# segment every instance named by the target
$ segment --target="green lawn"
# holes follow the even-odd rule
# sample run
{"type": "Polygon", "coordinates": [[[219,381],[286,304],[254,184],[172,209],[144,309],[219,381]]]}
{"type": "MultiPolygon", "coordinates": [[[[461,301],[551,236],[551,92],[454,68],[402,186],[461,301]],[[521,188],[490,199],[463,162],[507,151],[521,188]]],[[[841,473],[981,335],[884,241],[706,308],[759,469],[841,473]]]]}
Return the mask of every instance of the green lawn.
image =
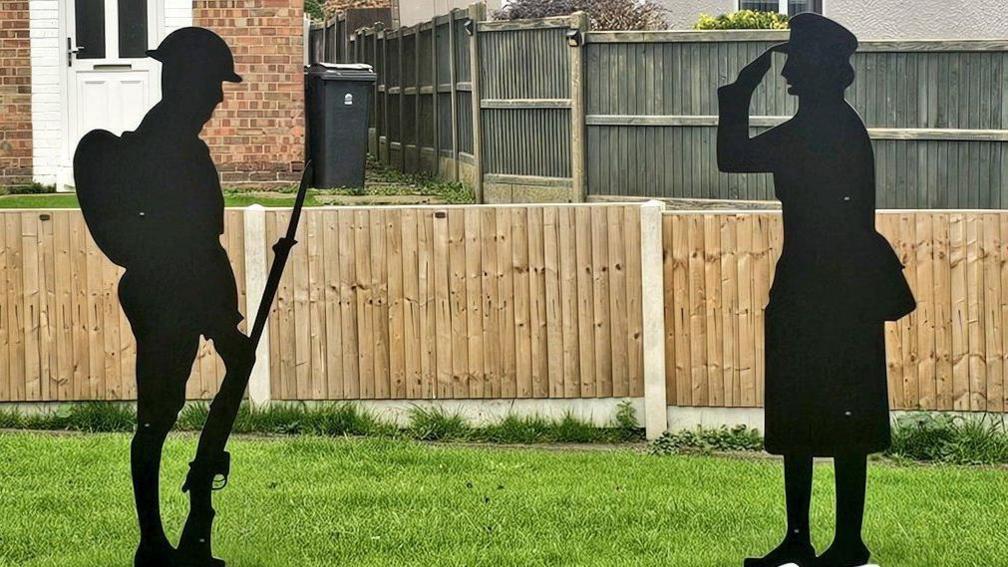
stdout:
{"type": "MultiPolygon", "coordinates": [[[[406,441],[302,437],[234,440],[232,485],[218,495],[217,552],[233,567],[289,567],[364,565],[468,566],[603,565],[738,566],[745,554],[769,549],[782,530],[781,470],[775,460],[684,456],[654,457],[633,449],[562,450],[427,445],[406,441]]],[[[67,435],[0,433],[0,566],[129,566],[135,534],[127,465],[129,437],[123,434],[67,435]]],[[[1008,473],[1006,469],[872,464],[866,537],[883,567],[1008,566],[1008,473]]],[[[175,435],[166,448],[165,516],[171,535],[177,537],[187,504],[178,489],[195,444],[192,435],[175,435]]],[[[831,538],[832,506],[831,466],[818,466],[812,519],[819,549],[831,538]]]]}
{"type": "MultiPolygon", "coordinates": [[[[430,203],[472,203],[474,198],[457,184],[432,184],[428,187],[409,190],[378,188],[363,193],[349,190],[309,190],[305,202],[306,207],[347,204],[371,204],[358,201],[363,196],[390,196],[388,202],[378,199],[377,204],[414,204],[408,197],[416,197],[418,203],[423,197],[431,198],[430,203]],[[393,200],[396,196],[403,200],[393,200]]],[[[35,195],[0,195],[0,209],[45,209],[80,208],[75,193],[47,193],[35,195]]],[[[295,200],[295,194],[291,192],[232,191],[224,191],[225,207],[246,207],[253,204],[257,204],[267,207],[292,207],[295,200]]]]}
{"type": "MultiPolygon", "coordinates": [[[[472,190],[457,182],[446,182],[421,174],[405,174],[369,158],[367,166],[364,188],[336,189],[309,189],[304,206],[310,207],[332,205],[355,204],[359,205],[382,204],[445,203],[475,203],[472,190]],[[367,200],[368,196],[377,199],[367,200]]],[[[80,208],[75,193],[51,193],[29,194],[6,190],[0,186],[0,209],[80,208]]],[[[224,189],[225,207],[245,207],[255,203],[267,207],[293,207],[297,186],[267,190],[254,190],[224,189]]]]}
{"type": "MultiPolygon", "coordinates": [[[[80,208],[75,193],[53,193],[51,194],[29,195],[8,195],[0,196],[0,209],[39,209],[80,208]]],[[[225,195],[225,207],[244,207],[256,203],[266,207],[288,207],[293,206],[294,196],[271,197],[234,193],[225,195]]],[[[313,197],[306,200],[306,206],[317,206],[318,204],[313,197]]]]}

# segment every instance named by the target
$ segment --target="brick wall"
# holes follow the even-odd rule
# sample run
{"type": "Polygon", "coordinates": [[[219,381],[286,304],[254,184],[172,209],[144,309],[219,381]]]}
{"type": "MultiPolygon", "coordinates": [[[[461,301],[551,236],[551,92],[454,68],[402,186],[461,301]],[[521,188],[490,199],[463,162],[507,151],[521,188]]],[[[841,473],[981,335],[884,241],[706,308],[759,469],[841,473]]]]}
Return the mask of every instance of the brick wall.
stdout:
{"type": "Polygon", "coordinates": [[[300,176],[304,141],[303,30],[303,0],[194,0],[193,25],[211,28],[227,41],[235,56],[237,72],[245,79],[240,85],[225,83],[225,99],[201,135],[209,145],[224,185],[264,186],[296,182],[300,176]]]}
{"type": "Polygon", "coordinates": [[[0,0],[0,187],[30,182],[32,169],[31,61],[29,31],[29,0],[0,0]]]}

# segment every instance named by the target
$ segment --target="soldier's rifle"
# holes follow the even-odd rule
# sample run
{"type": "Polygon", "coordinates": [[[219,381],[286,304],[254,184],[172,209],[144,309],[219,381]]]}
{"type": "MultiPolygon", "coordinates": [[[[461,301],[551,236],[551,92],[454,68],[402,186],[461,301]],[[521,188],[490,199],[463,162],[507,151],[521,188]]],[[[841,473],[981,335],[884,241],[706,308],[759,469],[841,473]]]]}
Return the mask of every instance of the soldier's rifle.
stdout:
{"type": "Polygon", "coordinates": [[[274,256],[273,260],[249,338],[253,349],[257,348],[266,323],[286,264],[291,250],[297,242],[295,236],[306,196],[308,185],[313,178],[313,165],[310,160],[305,163],[292,213],[285,236],[279,239],[273,246],[274,256]]]}

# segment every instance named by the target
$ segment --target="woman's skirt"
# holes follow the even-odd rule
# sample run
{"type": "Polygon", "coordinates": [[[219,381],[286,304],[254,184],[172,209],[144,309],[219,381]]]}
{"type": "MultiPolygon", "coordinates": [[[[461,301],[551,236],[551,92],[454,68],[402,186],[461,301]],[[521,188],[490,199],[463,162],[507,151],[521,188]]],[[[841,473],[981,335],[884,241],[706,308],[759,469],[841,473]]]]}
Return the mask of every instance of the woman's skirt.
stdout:
{"type": "Polygon", "coordinates": [[[865,321],[863,317],[845,310],[791,301],[777,296],[768,306],[765,315],[765,445],[768,453],[788,455],[833,456],[847,454],[866,454],[885,450],[891,443],[883,322],[865,321]]]}

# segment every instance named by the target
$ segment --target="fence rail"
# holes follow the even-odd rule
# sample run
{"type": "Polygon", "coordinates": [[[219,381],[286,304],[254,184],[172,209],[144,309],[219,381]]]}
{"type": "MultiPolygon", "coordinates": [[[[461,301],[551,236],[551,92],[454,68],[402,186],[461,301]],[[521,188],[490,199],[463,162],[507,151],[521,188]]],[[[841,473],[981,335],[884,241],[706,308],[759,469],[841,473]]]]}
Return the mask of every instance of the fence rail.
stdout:
{"type": "MultiPolygon", "coordinates": [[[[675,32],[588,32],[583,15],[538,20],[487,22],[482,3],[417,26],[395,30],[362,30],[346,40],[357,60],[374,64],[379,74],[371,147],[385,162],[408,171],[421,170],[470,183],[485,202],[572,201],[610,197],[773,200],[769,175],[725,175],[716,169],[717,88],[733,79],[741,68],[768,47],[787,39],[783,31],[675,32]],[[438,76],[436,89],[428,77],[438,76]]],[[[879,207],[909,209],[975,208],[1002,209],[1008,204],[1008,41],[864,41],[853,59],[857,77],[847,97],[863,116],[875,146],[879,207]]],[[[779,58],[753,98],[753,134],[784,121],[796,111],[796,102],[779,76],[783,60],[779,58]]]]}
{"type": "MultiPolygon", "coordinates": [[[[771,212],[665,212],[652,218],[641,213],[653,204],[594,204],[582,205],[337,208],[307,209],[269,321],[265,362],[259,369],[267,398],[279,400],[640,398],[655,383],[671,407],[760,407],[763,389],[763,314],[781,241],[781,216],[771,212]],[[655,353],[665,366],[648,365],[644,352],[655,353]],[[641,274],[655,267],[663,284],[641,274]]],[[[1008,211],[885,211],[877,214],[877,226],[898,252],[919,305],[915,313],[886,328],[890,402],[894,409],[1004,412],[1008,401],[1008,211]]],[[[127,400],[135,398],[135,343],[119,307],[116,287],[121,270],[108,262],[93,243],[78,210],[0,212],[0,402],[127,400]]],[[[227,209],[224,242],[236,274],[241,305],[257,303],[272,243],[287,224],[289,210],[227,209]]],[[[224,370],[210,343],[202,342],[187,390],[190,399],[207,399],[215,392],[224,370]]]]}

